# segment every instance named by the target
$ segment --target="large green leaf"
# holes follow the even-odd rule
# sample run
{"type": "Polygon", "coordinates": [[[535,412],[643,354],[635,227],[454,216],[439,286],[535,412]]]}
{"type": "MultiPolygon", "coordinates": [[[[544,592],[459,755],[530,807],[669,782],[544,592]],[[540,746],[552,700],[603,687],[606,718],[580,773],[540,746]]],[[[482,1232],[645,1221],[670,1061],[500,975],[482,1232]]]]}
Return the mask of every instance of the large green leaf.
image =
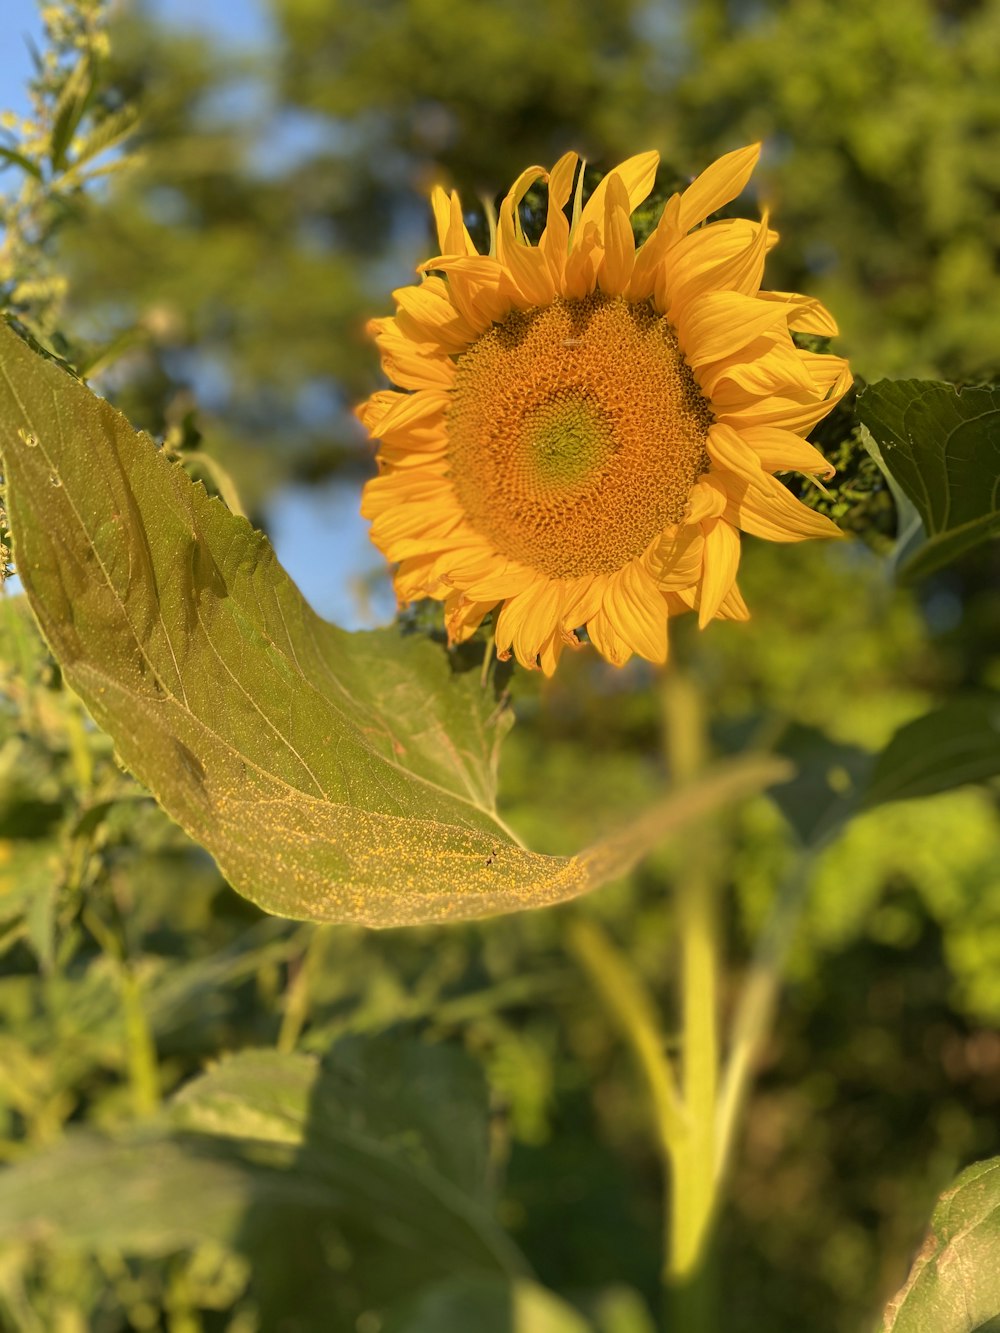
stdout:
{"type": "Polygon", "coordinates": [[[228,1137],[265,1139],[276,1142],[302,1143],[310,1126],[314,1145],[330,1141],[377,1142],[382,1150],[422,1169],[430,1167],[468,1198],[485,1202],[489,1171],[487,1159],[488,1092],[479,1067],[455,1049],[382,1037],[341,1039],[320,1065],[311,1056],[287,1055],[269,1050],[247,1052],[226,1060],[182,1090],[173,1103],[174,1120],[181,1128],[228,1137]]]}
{"type": "Polygon", "coordinates": [[[886,1308],[881,1333],[972,1333],[1000,1316],[1000,1157],[970,1166],[940,1199],[932,1216],[929,1232],[904,1287],[886,1308]]]}
{"type": "Polygon", "coordinates": [[[886,803],[932,795],[970,783],[987,781],[1000,776],[1000,694],[984,692],[954,699],[899,728],[882,752],[870,753],[857,747],[838,744],[813,728],[791,727],[779,748],[795,764],[796,774],[792,780],[773,789],[772,797],[804,845],[818,846],[833,837],[854,814],[886,803]]]}
{"type": "Polygon", "coordinates": [[[865,789],[863,803],[867,808],[891,801],[930,795],[969,783],[988,780],[1000,775],[1000,694],[984,693],[953,699],[943,706],[903,726],[877,757],[865,789]]]}
{"type": "Polygon", "coordinates": [[[70,683],[115,742],[121,757],[179,823],[210,850],[235,888],[273,914],[386,926],[476,916],[564,901],[622,874],[672,827],[774,780],[781,767],[771,759],[746,760],[662,801],[619,835],[570,859],[540,855],[523,848],[493,810],[497,747],[507,720],[473,673],[456,673],[437,644],[395,629],[351,635],[315,616],[283,570],[265,538],[194,483],[104,401],[0,325],[0,436],[18,571],[47,641],[70,683]]]}
{"type": "Polygon", "coordinates": [[[163,1124],[113,1140],[79,1132],[0,1172],[0,1243],[22,1247],[38,1240],[53,1250],[160,1257],[209,1241],[246,1253],[253,1266],[253,1292],[265,1327],[318,1328],[353,1327],[357,1312],[412,1297],[425,1286],[459,1275],[484,1274],[508,1281],[524,1272],[523,1260],[492,1218],[487,1175],[487,1103],[480,1073],[462,1053],[386,1039],[338,1046],[326,1060],[262,1050],[232,1057],[186,1087],[174,1101],[163,1124]]]}
{"type": "Polygon", "coordinates": [[[1000,386],[969,387],[958,391],[953,385],[930,381],[882,381],[865,389],[858,397],[857,416],[876,442],[883,465],[916,508],[924,524],[927,540],[915,546],[909,544],[900,570],[901,578],[919,578],[950,562],[977,543],[1000,535],[1000,386]]]}

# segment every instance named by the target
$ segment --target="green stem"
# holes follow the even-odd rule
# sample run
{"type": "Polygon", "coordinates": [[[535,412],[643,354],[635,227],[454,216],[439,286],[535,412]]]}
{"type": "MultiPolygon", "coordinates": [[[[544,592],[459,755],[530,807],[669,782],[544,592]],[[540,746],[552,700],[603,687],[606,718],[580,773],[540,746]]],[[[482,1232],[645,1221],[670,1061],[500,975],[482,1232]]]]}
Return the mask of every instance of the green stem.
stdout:
{"type": "Polygon", "coordinates": [[[602,927],[593,919],[580,916],[572,921],[569,930],[569,945],[595,985],[631,1049],[649,1089],[654,1109],[658,1142],[667,1168],[675,1148],[686,1134],[685,1118],[673,1070],[666,1052],[666,1042],[660,1026],[655,1003],[627,958],[618,950],[602,927]]]}
{"type": "Polygon", "coordinates": [[[134,1113],[138,1117],[149,1115],[158,1109],[160,1102],[160,1085],[158,1060],[154,1037],[144,1007],[141,986],[127,955],[124,938],[104,921],[96,910],[86,907],[82,915],[83,922],[115,967],[121,995],[125,1056],[134,1113]]]}
{"type": "Polygon", "coordinates": [[[312,970],[317,952],[321,950],[325,936],[323,926],[303,927],[306,941],[304,949],[297,959],[289,959],[289,978],[284,1001],[284,1009],[276,1045],[277,1050],[282,1053],[290,1053],[294,1051],[309,1016],[311,1005],[311,992],[312,970]]]}
{"type": "Polygon", "coordinates": [[[715,1127],[718,1057],[717,1000],[717,925],[712,878],[700,868],[692,868],[678,885],[678,927],[681,955],[682,1073],[687,1132],[673,1156],[673,1184],[666,1270],[670,1282],[686,1282],[702,1260],[716,1204],[716,1164],[715,1127]]]}
{"type": "MultiPolygon", "coordinates": [[[[719,1060],[718,999],[718,965],[720,950],[716,881],[703,830],[687,840],[685,866],[677,885],[677,924],[680,958],[682,1090],[687,1132],[672,1152],[672,1186],[664,1277],[674,1292],[674,1325],[692,1333],[711,1327],[710,1292],[704,1262],[717,1205],[716,1097],[719,1060]]],[[[707,732],[698,689],[687,676],[671,670],[665,678],[663,695],[666,751],[674,783],[682,786],[697,779],[707,760],[707,732]]]]}
{"type": "Polygon", "coordinates": [[[140,983],[128,963],[124,961],[121,965],[120,983],[122,994],[127,1064],[134,1112],[137,1117],[149,1116],[158,1109],[160,1102],[160,1086],[158,1061],[154,1038],[144,1007],[140,983]]]}
{"type": "Polygon", "coordinates": [[[762,1048],[769,1032],[787,957],[801,913],[805,891],[815,858],[814,854],[802,854],[782,884],[770,916],[759,938],[751,965],[737,1002],[731,1028],[730,1043],[717,1112],[716,1136],[718,1145],[717,1174],[723,1176],[730,1160],[741,1113],[749,1092],[762,1048]]]}

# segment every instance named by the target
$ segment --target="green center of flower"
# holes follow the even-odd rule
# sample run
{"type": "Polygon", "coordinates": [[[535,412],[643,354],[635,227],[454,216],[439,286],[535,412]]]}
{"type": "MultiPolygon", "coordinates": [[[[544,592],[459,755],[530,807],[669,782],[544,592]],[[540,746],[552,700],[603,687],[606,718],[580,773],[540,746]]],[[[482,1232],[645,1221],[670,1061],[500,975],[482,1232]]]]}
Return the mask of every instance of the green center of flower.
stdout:
{"type": "Polygon", "coordinates": [[[678,346],[675,329],[647,303],[635,304],[598,293],[581,300],[558,299],[548,306],[514,314],[491,328],[460,357],[448,417],[449,476],[468,522],[501,552],[555,579],[614,572],[646,549],[655,538],[683,518],[692,486],[709,467],[705,444],[713,414],[678,346]]]}
{"type": "Polygon", "coordinates": [[[533,411],[525,413],[522,439],[526,465],[533,466],[539,487],[555,491],[572,489],[607,463],[616,446],[611,423],[594,402],[574,396],[542,403],[533,411]]]}

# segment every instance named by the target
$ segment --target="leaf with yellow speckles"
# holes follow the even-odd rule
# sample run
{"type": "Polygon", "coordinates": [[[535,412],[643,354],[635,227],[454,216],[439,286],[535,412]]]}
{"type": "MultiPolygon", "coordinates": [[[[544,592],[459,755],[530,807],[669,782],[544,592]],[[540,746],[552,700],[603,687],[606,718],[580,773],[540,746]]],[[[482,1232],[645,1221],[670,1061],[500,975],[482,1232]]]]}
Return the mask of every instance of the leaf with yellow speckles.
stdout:
{"type": "Polygon", "coordinates": [[[780,777],[781,761],[746,758],[661,801],[622,832],[573,858],[540,855],[522,847],[494,812],[496,756],[506,721],[472,673],[456,674],[437,645],[394,629],[352,635],[316,617],[281,567],[266,539],[187,477],[107,403],[0,325],[0,435],[17,566],[32,608],[68,682],[114,740],[122,759],[180,824],[211,852],[235,888],[269,912],[288,917],[387,926],[480,916],[565,901],[621,874],[673,827],[780,777]]]}

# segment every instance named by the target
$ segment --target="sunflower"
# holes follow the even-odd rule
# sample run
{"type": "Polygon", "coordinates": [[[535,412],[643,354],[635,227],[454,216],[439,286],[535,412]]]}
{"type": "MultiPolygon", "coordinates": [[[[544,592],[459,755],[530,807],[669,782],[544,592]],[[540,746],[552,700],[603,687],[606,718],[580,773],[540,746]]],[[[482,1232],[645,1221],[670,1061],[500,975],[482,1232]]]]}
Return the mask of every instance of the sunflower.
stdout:
{"type": "Polygon", "coordinates": [[[658,664],[666,660],[668,616],[696,609],[702,627],[714,618],[747,619],[747,609],[736,584],[741,531],[781,543],[841,533],[831,521],[805,506],[773,475],[787,470],[828,478],[834,468],[803,436],[842,398],[852,381],[844,359],[799,349],[791,332],[833,336],[837,325],[816,299],[760,288],[766,254],[777,239],[767,220],[705,220],[741,193],[759,157],[760,144],[722,156],[666,205],[646,242],[637,248],[630,215],[651,191],[659,158],[653,151],[632,157],[605,175],[584,205],[579,158],[567,152],[550,172],[532,166],[517,179],[500,207],[488,255],[475,250],[456,194],[436,187],[431,195],[441,253],[420,266],[421,282],[395,291],[396,315],[369,323],[393,390],[375,392],[357,413],[378,447],[379,475],[365,486],[362,505],[375,544],[396,567],[394,585],[401,606],[423,597],[442,600],[450,642],[463,642],[493,610],[497,655],[552,674],[565,647],[578,646],[580,629],[607,661],[621,666],[633,653],[658,664]],[[519,205],[535,182],[547,182],[546,225],[536,245],[525,236],[519,205]]]}

